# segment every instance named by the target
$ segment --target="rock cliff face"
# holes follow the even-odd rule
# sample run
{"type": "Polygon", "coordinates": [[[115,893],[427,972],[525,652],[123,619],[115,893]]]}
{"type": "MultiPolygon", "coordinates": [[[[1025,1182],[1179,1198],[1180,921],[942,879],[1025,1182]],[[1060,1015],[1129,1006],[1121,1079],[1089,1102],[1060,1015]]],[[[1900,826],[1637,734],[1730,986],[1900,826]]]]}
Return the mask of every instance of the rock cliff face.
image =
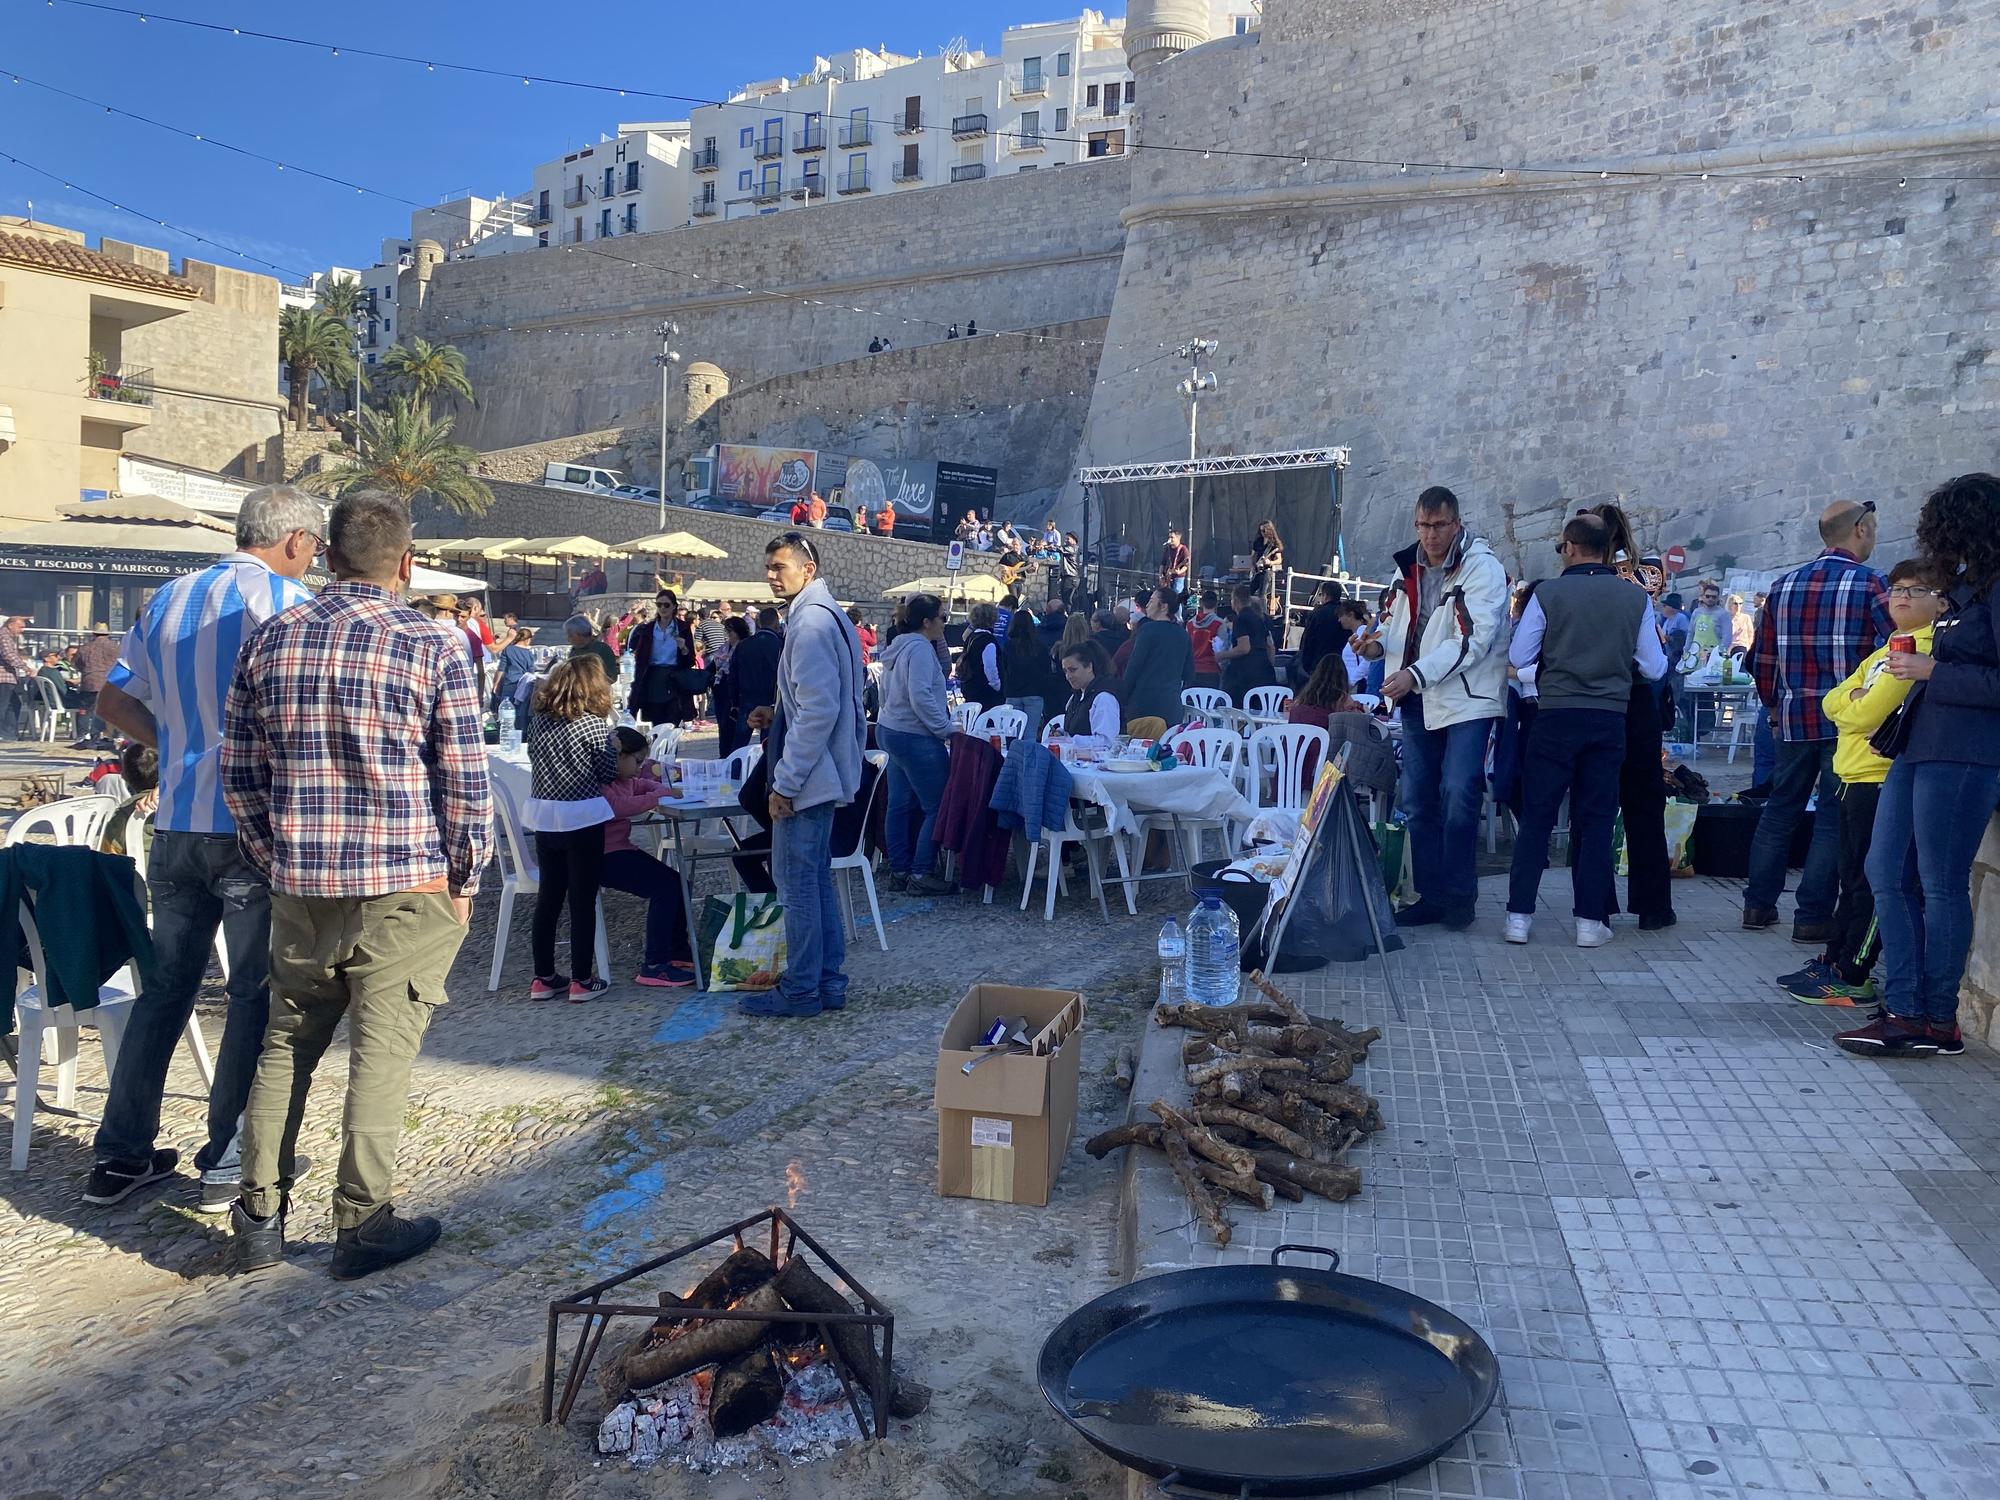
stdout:
{"type": "MultiPolygon", "coordinates": [[[[1449,484],[1515,567],[1531,575],[1553,570],[1553,533],[1573,505],[1617,497],[1635,513],[1645,543],[1689,547],[1691,571],[1777,565],[1817,549],[1811,522],[1830,498],[1874,498],[1883,507],[1885,558],[1904,550],[1924,489],[1945,475],[1996,463],[2000,396],[2000,122],[1991,111],[2000,22],[1997,0],[1690,6],[1683,0],[1269,0],[1263,32],[1197,47],[1151,71],[1139,105],[1140,143],[1198,148],[1135,157],[1125,252],[1107,345],[1214,336],[1221,390],[1201,405],[1204,452],[1255,452],[1343,442],[1355,453],[1347,484],[1349,558],[1366,569],[1407,538],[1411,499],[1427,483],[1449,484]],[[1265,154],[1203,158],[1198,147],[1265,154]]],[[[1172,377],[1158,367],[1099,381],[1079,461],[1105,463],[1174,452],[1187,423],[1172,377]]]]}

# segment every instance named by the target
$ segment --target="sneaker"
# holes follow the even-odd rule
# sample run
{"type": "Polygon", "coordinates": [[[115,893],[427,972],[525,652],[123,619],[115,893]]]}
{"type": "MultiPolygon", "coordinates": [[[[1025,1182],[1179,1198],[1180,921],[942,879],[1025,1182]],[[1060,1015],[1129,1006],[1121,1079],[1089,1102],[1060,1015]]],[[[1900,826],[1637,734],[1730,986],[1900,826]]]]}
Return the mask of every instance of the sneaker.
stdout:
{"type": "Polygon", "coordinates": [[[1532,923],[1532,915],[1509,912],[1505,914],[1504,933],[1505,941],[1512,944],[1524,944],[1529,943],[1532,923]]]}
{"type": "Polygon", "coordinates": [[[901,894],[907,891],[910,885],[910,878],[907,874],[892,872],[887,875],[885,882],[886,889],[892,893],[901,894]]]}
{"type": "Polygon", "coordinates": [[[1788,993],[1794,993],[1803,988],[1808,988],[1839,981],[1841,975],[1823,954],[1809,961],[1801,970],[1780,976],[1775,981],[1778,987],[1788,993]]]}
{"type": "Polygon", "coordinates": [[[1832,921],[1814,922],[1795,921],[1790,940],[1795,943],[1822,945],[1832,942],[1839,931],[1832,921]]]}
{"type": "Polygon", "coordinates": [[[692,966],[685,963],[666,963],[668,964],[643,966],[632,982],[642,986],[670,988],[683,988],[693,985],[694,977],[692,966]]]}
{"type": "Polygon", "coordinates": [[[1905,1020],[1892,1014],[1885,1014],[1882,1018],[1862,1027],[1836,1034],[1835,1041],[1844,1051],[1867,1056],[1933,1056],[1942,1049],[1924,1022],[1905,1020]]]}
{"type": "Polygon", "coordinates": [[[1840,1007],[1855,1007],[1870,1004],[1878,998],[1878,993],[1871,979],[1858,984],[1846,983],[1836,971],[1828,978],[1815,983],[1786,987],[1791,998],[1806,1004],[1840,1007]]]}
{"type": "Polygon", "coordinates": [[[746,993],[739,1001],[738,1008],[741,1013],[752,1016],[782,1018],[806,1018],[820,1014],[824,1007],[818,998],[796,1006],[789,1004],[777,990],[746,993]]]}
{"type": "Polygon", "coordinates": [[[603,993],[610,988],[610,981],[602,976],[593,976],[585,980],[573,980],[568,987],[568,999],[570,1003],[582,1003],[595,996],[603,993]]]}
{"type": "Polygon", "coordinates": [[[1745,930],[1765,930],[1775,925],[1778,919],[1778,914],[1775,908],[1745,906],[1741,926],[1745,930]]]}
{"type": "Polygon", "coordinates": [[[423,1216],[406,1219],[398,1217],[390,1205],[384,1205],[358,1227],[337,1230],[336,1246],[328,1274],[335,1280],[353,1280],[412,1258],[431,1248],[441,1235],[441,1222],[435,1217],[423,1216]]]}
{"type": "MultiPolygon", "coordinates": [[[[204,1171],[201,1176],[197,1211],[206,1214],[224,1213],[239,1201],[241,1188],[240,1171],[218,1174],[204,1171]]],[[[297,1154],[294,1159],[291,1180],[294,1186],[309,1174],[312,1164],[311,1157],[297,1154]]]]}
{"type": "Polygon", "coordinates": [[[925,874],[908,877],[906,888],[912,894],[935,896],[953,893],[958,889],[955,883],[944,879],[934,874],[925,874]]]}
{"type": "Polygon", "coordinates": [[[1397,909],[1394,914],[1395,923],[1400,929],[1441,923],[1445,918],[1445,912],[1440,906],[1423,898],[1397,909]]]}
{"type": "Polygon", "coordinates": [[[1677,915],[1670,909],[1663,912],[1653,913],[1641,916],[1638,922],[1638,928],[1642,931],[1663,930],[1677,925],[1677,915]]]}
{"type": "Polygon", "coordinates": [[[1953,1056],[1962,1055],[1966,1049],[1960,1028],[1957,1022],[1947,1024],[1931,1023],[1928,1028],[1931,1037],[1937,1042],[1939,1054],[1953,1056]]]}
{"type": "Polygon", "coordinates": [[[534,1001],[548,1001],[567,994],[570,982],[566,976],[557,975],[549,977],[536,977],[532,983],[529,998],[534,1001]]]}
{"type": "Polygon", "coordinates": [[[230,1210],[232,1236],[229,1252],[232,1271],[238,1274],[251,1272],[279,1264],[284,1254],[284,1221],[289,1200],[282,1202],[278,1212],[263,1220],[254,1219],[239,1202],[232,1203],[230,1210]]]}
{"type": "Polygon", "coordinates": [[[178,1151],[171,1149],[161,1149],[153,1152],[149,1159],[143,1162],[102,1161],[95,1164],[82,1197],[84,1202],[105,1207],[120,1202],[141,1188],[172,1176],[178,1164],[178,1151]]]}
{"type": "Polygon", "coordinates": [[[1576,945],[1581,948],[1592,949],[1604,946],[1613,940],[1613,930],[1607,923],[1586,919],[1576,919],[1576,945]]]}

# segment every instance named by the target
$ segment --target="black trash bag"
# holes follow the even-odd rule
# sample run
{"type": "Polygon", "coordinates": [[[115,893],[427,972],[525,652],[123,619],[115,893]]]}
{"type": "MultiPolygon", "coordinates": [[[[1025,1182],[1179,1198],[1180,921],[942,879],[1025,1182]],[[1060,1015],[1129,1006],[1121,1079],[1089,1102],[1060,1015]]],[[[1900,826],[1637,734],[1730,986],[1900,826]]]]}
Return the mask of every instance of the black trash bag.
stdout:
{"type": "MultiPolygon", "coordinates": [[[[1265,967],[1268,972],[1285,973],[1319,968],[1330,962],[1357,963],[1376,954],[1375,927],[1380,927],[1385,952],[1399,951],[1405,946],[1396,929],[1392,904],[1380,876],[1379,854],[1349,786],[1338,787],[1316,832],[1298,882],[1288,898],[1289,911],[1275,957],[1266,963],[1268,932],[1260,932],[1244,944],[1246,967],[1265,967]]],[[[1274,913],[1267,927],[1275,933],[1281,915],[1274,913]]]]}

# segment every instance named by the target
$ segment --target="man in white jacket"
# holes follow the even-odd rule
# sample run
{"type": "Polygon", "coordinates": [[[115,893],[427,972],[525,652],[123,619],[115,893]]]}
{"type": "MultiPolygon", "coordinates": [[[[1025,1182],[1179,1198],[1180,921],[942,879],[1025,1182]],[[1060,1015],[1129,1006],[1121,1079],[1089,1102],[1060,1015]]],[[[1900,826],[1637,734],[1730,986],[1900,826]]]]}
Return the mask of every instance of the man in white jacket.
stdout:
{"type": "Polygon", "coordinates": [[[1389,670],[1381,695],[1402,709],[1403,753],[1399,802],[1407,820],[1418,899],[1396,913],[1400,927],[1440,923],[1457,931],[1472,924],[1477,893],[1476,842],[1484,795],[1487,745],[1494,726],[1504,716],[1509,618],[1506,570],[1487,543],[1464,529],[1457,497],[1444,487],[1430,487],[1418,497],[1415,515],[1417,543],[1396,555],[1400,578],[1376,640],[1363,648],[1370,660],[1385,656],[1389,670]]]}

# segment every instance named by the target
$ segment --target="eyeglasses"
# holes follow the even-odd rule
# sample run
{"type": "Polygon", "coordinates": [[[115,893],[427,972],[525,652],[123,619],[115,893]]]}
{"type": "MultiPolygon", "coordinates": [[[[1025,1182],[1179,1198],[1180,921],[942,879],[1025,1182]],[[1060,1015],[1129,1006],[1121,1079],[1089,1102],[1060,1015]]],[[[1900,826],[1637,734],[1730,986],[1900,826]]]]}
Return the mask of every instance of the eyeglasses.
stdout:
{"type": "Polygon", "coordinates": [[[1888,592],[1891,597],[1907,600],[1915,600],[1921,598],[1941,598],[1946,596],[1943,590],[1925,587],[1904,585],[1889,587],[1888,592]]]}
{"type": "Polygon", "coordinates": [[[314,553],[315,558],[324,556],[329,550],[327,541],[319,535],[308,530],[302,529],[299,533],[312,539],[315,548],[314,553]]]}

